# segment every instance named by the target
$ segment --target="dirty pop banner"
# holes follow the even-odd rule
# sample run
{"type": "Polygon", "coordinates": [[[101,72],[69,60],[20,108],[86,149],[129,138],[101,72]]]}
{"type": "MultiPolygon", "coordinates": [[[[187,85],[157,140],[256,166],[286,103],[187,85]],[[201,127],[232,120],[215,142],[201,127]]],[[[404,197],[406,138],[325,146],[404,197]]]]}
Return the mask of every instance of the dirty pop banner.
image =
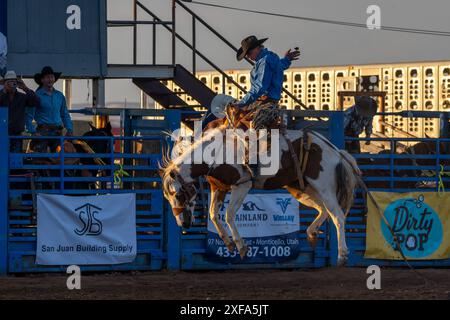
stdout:
{"type": "Polygon", "coordinates": [[[59,195],[39,194],[37,198],[37,244],[36,263],[43,265],[67,265],[118,264],[131,262],[135,259],[137,250],[136,245],[136,199],[135,194],[121,194],[75,197],[59,195]]]}
{"type": "MultiPolygon", "coordinates": [[[[373,194],[398,239],[403,252],[407,258],[421,260],[444,259],[450,258],[450,196],[445,193],[440,195],[434,192],[400,194],[394,193],[374,192],[373,194]]],[[[398,251],[393,251],[397,246],[387,226],[378,214],[374,205],[369,200],[369,206],[367,226],[367,237],[365,257],[370,258],[398,260],[402,259],[398,251]]]]}
{"type": "MultiPolygon", "coordinates": [[[[241,236],[244,240],[249,248],[246,259],[241,260],[236,248],[233,252],[229,252],[223,241],[220,238],[214,225],[210,219],[208,219],[207,254],[208,259],[218,262],[229,263],[239,262],[240,263],[267,263],[295,259],[299,253],[299,206],[297,201],[290,194],[278,193],[272,194],[249,194],[245,199],[243,204],[237,212],[235,222],[241,236]]],[[[229,202],[229,198],[230,194],[227,194],[224,203],[219,212],[219,220],[231,236],[225,221],[226,209],[229,202]]]]}

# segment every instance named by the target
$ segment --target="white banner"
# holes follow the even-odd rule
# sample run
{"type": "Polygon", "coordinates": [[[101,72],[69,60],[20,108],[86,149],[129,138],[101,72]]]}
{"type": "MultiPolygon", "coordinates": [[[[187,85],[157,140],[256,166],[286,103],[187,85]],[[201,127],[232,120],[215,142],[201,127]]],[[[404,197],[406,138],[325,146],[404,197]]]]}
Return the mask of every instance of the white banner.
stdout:
{"type": "MultiPolygon", "coordinates": [[[[289,194],[283,193],[277,193],[265,194],[248,194],[236,215],[235,222],[240,234],[243,238],[256,237],[264,237],[288,234],[294,232],[298,232],[299,228],[299,205],[295,198],[289,194]]],[[[229,202],[230,194],[227,194],[224,201],[224,205],[220,209],[218,215],[222,223],[225,223],[225,219],[226,209],[229,202]]],[[[208,231],[217,234],[217,230],[212,222],[208,220],[208,231]]],[[[226,228],[230,236],[231,232],[226,228]]]]}
{"type": "Polygon", "coordinates": [[[74,197],[56,195],[38,194],[37,199],[37,243],[36,264],[45,265],[70,265],[115,264],[128,263],[134,261],[137,252],[136,229],[136,201],[135,194],[121,194],[94,196],[74,197]]]}
{"type": "MultiPolygon", "coordinates": [[[[238,211],[235,218],[236,226],[249,249],[247,253],[247,259],[241,260],[236,248],[233,252],[229,252],[223,241],[219,236],[213,223],[208,218],[207,256],[210,260],[226,263],[270,263],[289,260],[296,259],[299,253],[300,244],[299,237],[300,224],[299,213],[299,204],[290,194],[284,193],[248,194],[238,211]]],[[[226,208],[229,202],[229,194],[227,194],[224,203],[218,214],[220,222],[225,225],[226,208]]],[[[230,229],[225,227],[230,237],[230,229]]]]}

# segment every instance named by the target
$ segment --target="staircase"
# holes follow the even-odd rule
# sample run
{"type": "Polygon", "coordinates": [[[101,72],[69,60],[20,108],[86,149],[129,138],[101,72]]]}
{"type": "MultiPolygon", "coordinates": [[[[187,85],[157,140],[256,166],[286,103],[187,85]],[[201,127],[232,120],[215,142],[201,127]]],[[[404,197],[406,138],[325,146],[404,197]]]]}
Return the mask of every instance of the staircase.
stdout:
{"type": "Polygon", "coordinates": [[[212,100],[216,94],[202,82],[198,79],[190,72],[182,66],[177,64],[174,70],[174,75],[172,81],[184,91],[176,93],[172,91],[163,83],[159,79],[151,78],[134,78],[132,82],[158,103],[165,108],[175,108],[180,107],[184,109],[194,111],[193,107],[179,97],[179,95],[185,93],[189,95],[199,103],[199,106],[209,108],[212,100]]]}
{"type": "MultiPolygon", "coordinates": [[[[216,94],[195,76],[196,72],[197,57],[199,57],[214,69],[222,75],[223,83],[233,84],[242,92],[247,92],[244,88],[201,52],[196,48],[196,25],[199,23],[233,51],[229,53],[235,55],[238,49],[183,3],[179,0],[172,0],[172,21],[164,21],[138,0],[134,0],[134,21],[108,21],[108,27],[134,27],[134,40],[133,65],[108,65],[108,69],[112,70],[120,77],[128,74],[132,79],[134,84],[163,107],[168,109],[179,108],[194,112],[196,107],[210,108],[211,102],[216,94]],[[137,64],[137,27],[142,24],[153,25],[153,52],[152,56],[153,64],[149,65],[137,64]],[[158,64],[156,55],[157,37],[156,26],[161,26],[171,33],[172,39],[172,65],[158,64]],[[192,38],[190,42],[176,32],[176,6],[181,8],[192,17],[192,38]],[[175,51],[178,40],[192,51],[192,70],[190,71],[181,65],[176,63],[176,56],[175,51]],[[165,85],[163,81],[173,81],[183,92],[174,92],[165,85]],[[138,10],[150,16],[153,20],[145,21],[138,21],[138,10]],[[199,105],[193,105],[183,100],[180,96],[184,94],[192,97],[199,105]]],[[[297,104],[306,109],[306,106],[287,90],[283,89],[284,93],[293,99],[297,104]]],[[[246,60],[251,64],[253,62],[246,60]]]]}

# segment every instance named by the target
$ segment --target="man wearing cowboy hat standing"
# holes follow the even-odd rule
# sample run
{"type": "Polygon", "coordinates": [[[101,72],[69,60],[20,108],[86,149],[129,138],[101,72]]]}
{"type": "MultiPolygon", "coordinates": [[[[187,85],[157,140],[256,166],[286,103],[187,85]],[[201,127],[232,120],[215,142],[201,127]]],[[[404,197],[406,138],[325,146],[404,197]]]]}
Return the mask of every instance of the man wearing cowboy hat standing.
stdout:
{"type": "MultiPolygon", "coordinates": [[[[365,96],[355,97],[355,105],[347,109],[344,114],[344,136],[358,138],[364,130],[366,138],[370,138],[373,128],[373,117],[377,114],[378,104],[373,98],[365,96]]],[[[360,141],[346,141],[346,150],[352,153],[360,153],[360,141]]],[[[369,140],[365,144],[369,146],[370,142],[369,140]]]]}
{"type": "MultiPolygon", "coordinates": [[[[30,89],[26,85],[21,79],[18,79],[14,71],[7,71],[4,78],[1,82],[4,87],[0,92],[0,107],[8,107],[8,131],[10,136],[21,136],[25,128],[26,115],[27,109],[40,105],[39,97],[30,89]],[[18,91],[17,88],[24,90],[25,94],[18,91]]],[[[10,144],[10,151],[14,153],[22,153],[23,140],[11,139],[10,144]]]]}
{"type": "Polygon", "coordinates": [[[291,52],[291,50],[287,51],[284,58],[280,59],[277,55],[263,46],[263,43],[269,38],[258,39],[254,36],[249,36],[242,40],[240,49],[238,50],[236,58],[240,61],[247,58],[255,63],[251,72],[251,87],[248,92],[237,105],[242,108],[249,105],[256,101],[263,103],[278,103],[281,98],[282,88],[284,77],[284,71],[290,67],[292,61],[298,60],[300,53],[297,49],[291,52]]]}
{"type": "MultiPolygon", "coordinates": [[[[39,86],[36,92],[37,95],[40,99],[40,106],[37,107],[28,114],[28,122],[32,128],[31,133],[43,136],[61,136],[65,127],[67,132],[66,135],[71,136],[73,132],[73,124],[66,104],[66,100],[62,92],[55,89],[54,85],[61,75],[61,73],[54,72],[52,68],[47,66],[42,69],[42,71],[34,76],[34,80],[39,86]],[[31,124],[33,118],[37,124],[37,128],[34,128],[31,124]]],[[[36,144],[40,151],[45,152],[47,147],[50,147],[51,152],[55,152],[60,142],[59,140],[55,140],[43,140],[36,144]]]]}

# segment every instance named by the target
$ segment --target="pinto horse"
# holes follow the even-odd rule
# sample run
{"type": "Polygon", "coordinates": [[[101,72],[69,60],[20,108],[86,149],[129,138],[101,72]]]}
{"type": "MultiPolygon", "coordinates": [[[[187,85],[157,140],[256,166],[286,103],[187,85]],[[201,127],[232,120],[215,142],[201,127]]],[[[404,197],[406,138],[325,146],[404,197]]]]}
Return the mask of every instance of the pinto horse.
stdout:
{"type": "MultiPolygon", "coordinates": [[[[339,150],[324,137],[317,133],[311,131],[306,134],[310,137],[309,160],[304,171],[305,188],[301,188],[296,174],[297,168],[288,145],[291,140],[297,159],[302,152],[302,137],[306,137],[305,132],[300,130],[286,130],[285,134],[278,136],[278,143],[274,143],[275,136],[271,136],[270,148],[266,143],[265,149],[271,148],[271,155],[278,155],[274,158],[279,164],[278,169],[272,173],[253,177],[245,165],[234,162],[220,161],[220,155],[215,154],[215,161],[190,161],[195,154],[209,152],[213,143],[222,151],[221,155],[225,157],[236,150],[236,144],[243,140],[237,135],[233,138],[234,144],[225,143],[227,134],[231,134],[226,125],[221,124],[203,133],[202,138],[181,147],[176,142],[173,149],[182,149],[182,153],[165,160],[160,169],[164,196],[169,202],[178,225],[188,229],[192,221],[196,198],[198,194],[195,184],[198,177],[207,177],[211,187],[211,201],[209,211],[210,218],[228,249],[232,252],[235,245],[242,259],[248,250],[236,227],[235,220],[236,213],[251,188],[267,190],[285,188],[300,202],[317,210],[319,214],[307,230],[308,241],[313,245],[317,239],[318,230],[329,215],[337,229],[338,241],[338,265],[343,266],[349,256],[345,238],[345,218],[353,202],[353,192],[360,179],[360,172],[354,158],[344,150],[339,150]],[[225,194],[231,190],[230,201],[226,210],[226,224],[231,231],[232,239],[229,238],[218,216],[219,208],[223,205],[225,194]]],[[[258,150],[258,156],[264,151],[258,150]]],[[[260,170],[265,166],[259,164],[260,170]]],[[[263,142],[261,150],[265,150],[263,142]]]]}

